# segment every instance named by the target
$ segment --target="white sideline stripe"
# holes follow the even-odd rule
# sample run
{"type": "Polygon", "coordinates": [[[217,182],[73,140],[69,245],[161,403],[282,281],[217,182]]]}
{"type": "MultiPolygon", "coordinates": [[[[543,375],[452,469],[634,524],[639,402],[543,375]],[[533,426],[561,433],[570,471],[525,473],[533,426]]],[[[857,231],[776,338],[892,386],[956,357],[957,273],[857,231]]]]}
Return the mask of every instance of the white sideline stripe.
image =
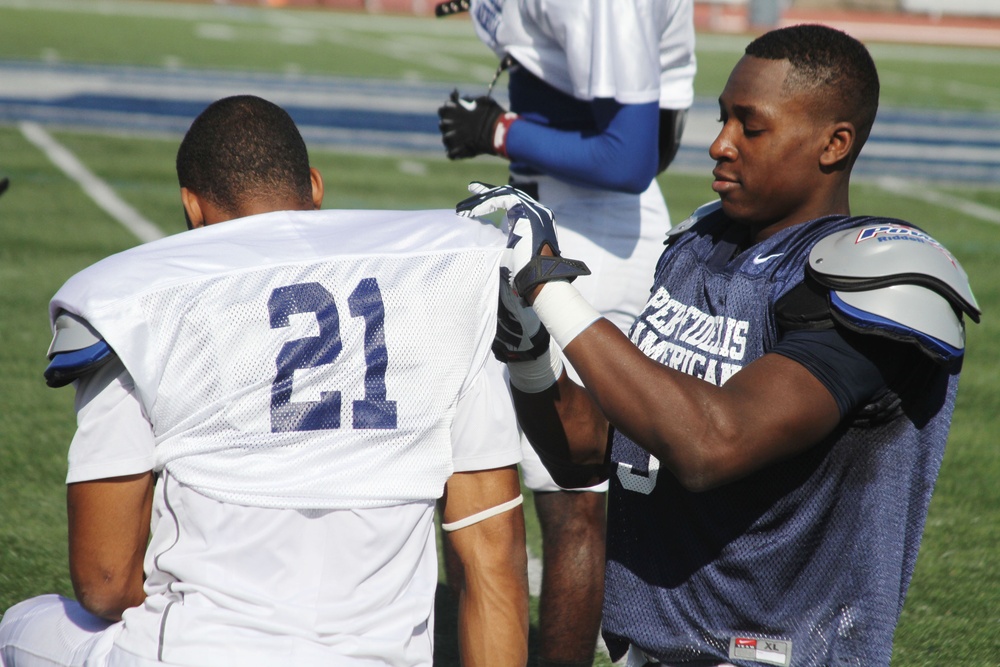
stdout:
{"type": "Polygon", "coordinates": [[[883,189],[893,193],[953,209],[967,215],[995,224],[1000,224],[1000,209],[998,209],[930,189],[923,185],[914,183],[895,177],[887,176],[876,179],[876,184],[883,189]]]}
{"type": "Polygon", "coordinates": [[[527,569],[529,590],[529,594],[533,597],[537,597],[541,594],[542,563],[541,559],[536,556],[529,547],[527,551],[528,561],[527,569]]]}
{"type": "Polygon", "coordinates": [[[166,235],[154,224],[145,218],[135,209],[119,197],[115,191],[105,182],[92,173],[74,154],[57,141],[38,124],[31,122],[21,122],[19,127],[23,135],[32,143],[44,152],[51,162],[61,169],[67,176],[78,183],[85,193],[100,207],[144,243],[162,238],[166,235]]]}

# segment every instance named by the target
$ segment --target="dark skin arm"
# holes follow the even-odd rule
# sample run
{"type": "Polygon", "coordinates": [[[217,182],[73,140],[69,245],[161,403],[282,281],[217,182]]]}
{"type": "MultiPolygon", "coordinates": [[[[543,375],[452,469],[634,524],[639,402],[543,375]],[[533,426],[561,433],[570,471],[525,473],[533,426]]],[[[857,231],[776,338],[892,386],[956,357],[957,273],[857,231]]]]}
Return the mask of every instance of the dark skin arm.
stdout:
{"type": "MultiPolygon", "coordinates": [[[[527,661],[528,617],[528,589],[523,507],[519,506],[458,530],[443,533],[447,546],[457,558],[456,584],[459,591],[459,641],[462,664],[466,667],[484,666],[523,667],[527,661]]],[[[443,521],[450,524],[516,498],[521,493],[516,465],[489,470],[455,473],[449,480],[441,503],[443,521]]]]}
{"type": "Polygon", "coordinates": [[[67,509],[68,513],[70,574],[77,599],[84,608],[103,619],[119,621],[124,610],[141,604],[145,598],[143,561],[149,537],[154,478],[151,472],[141,474],[69,484],[67,488],[67,509]]]}
{"type": "Polygon", "coordinates": [[[577,464],[598,465],[607,456],[607,425],[609,421],[658,459],[690,491],[704,491],[744,477],[775,462],[808,449],[834,430],[841,418],[833,396],[805,367],[781,355],[767,354],[743,368],[720,387],[651,361],[609,321],[600,319],[577,336],[563,351],[582,379],[585,389],[572,382],[564,373],[552,390],[533,395],[514,390],[519,419],[533,443],[543,434],[560,433],[566,451],[555,453],[577,464]]]}

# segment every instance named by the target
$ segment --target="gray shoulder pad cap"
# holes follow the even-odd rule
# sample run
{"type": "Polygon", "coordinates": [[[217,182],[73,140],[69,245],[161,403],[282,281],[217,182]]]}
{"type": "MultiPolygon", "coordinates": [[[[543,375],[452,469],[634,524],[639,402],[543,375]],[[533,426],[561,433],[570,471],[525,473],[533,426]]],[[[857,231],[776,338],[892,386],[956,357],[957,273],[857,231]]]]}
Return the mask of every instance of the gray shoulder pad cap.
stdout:
{"type": "Polygon", "coordinates": [[[48,359],[52,359],[56,354],[80,350],[91,346],[103,339],[89,324],[86,320],[74,314],[62,310],[53,323],[54,332],[52,341],[47,352],[48,359]]]}
{"type": "Polygon", "coordinates": [[[48,352],[50,363],[43,374],[49,387],[62,387],[81,377],[98,369],[116,357],[114,351],[84,319],[64,311],[57,316],[54,325],[54,336],[48,352]]]}
{"type": "Polygon", "coordinates": [[[952,255],[934,239],[919,229],[894,221],[881,220],[876,223],[833,233],[817,243],[809,254],[809,270],[816,280],[831,290],[831,303],[835,312],[860,328],[885,333],[891,337],[916,342],[934,357],[946,359],[960,357],[964,351],[965,332],[961,311],[978,323],[980,310],[963,269],[952,255]]]}
{"type": "Polygon", "coordinates": [[[667,242],[671,241],[675,237],[689,230],[701,220],[721,209],[722,203],[718,198],[698,207],[690,216],[678,224],[672,227],[666,234],[667,242]]]}

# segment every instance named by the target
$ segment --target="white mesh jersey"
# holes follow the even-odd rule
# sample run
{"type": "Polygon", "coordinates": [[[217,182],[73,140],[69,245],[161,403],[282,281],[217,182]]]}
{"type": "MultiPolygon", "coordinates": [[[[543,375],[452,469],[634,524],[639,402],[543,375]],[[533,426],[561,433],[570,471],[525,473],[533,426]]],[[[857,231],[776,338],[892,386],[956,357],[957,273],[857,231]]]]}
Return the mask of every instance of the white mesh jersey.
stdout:
{"type": "Polygon", "coordinates": [[[263,508],[347,509],[381,507],[437,498],[452,470],[450,429],[459,395],[488,359],[495,327],[496,279],[504,238],[495,228],[445,212],[317,211],[276,213],[242,219],[171,237],[112,256],[75,276],[52,298],[51,316],[64,309],[80,315],[102,334],[124,363],[155,433],[155,471],[165,470],[179,482],[214,500],[263,508]]]}
{"type": "Polygon", "coordinates": [[[603,0],[473,0],[470,10],[479,38],[500,57],[508,53],[533,74],[561,91],[578,99],[613,98],[621,104],[640,104],[657,101],[662,109],[686,109],[693,103],[693,81],[696,69],[694,50],[695,37],[692,20],[693,0],[633,0],[618,2],[603,0]]]}

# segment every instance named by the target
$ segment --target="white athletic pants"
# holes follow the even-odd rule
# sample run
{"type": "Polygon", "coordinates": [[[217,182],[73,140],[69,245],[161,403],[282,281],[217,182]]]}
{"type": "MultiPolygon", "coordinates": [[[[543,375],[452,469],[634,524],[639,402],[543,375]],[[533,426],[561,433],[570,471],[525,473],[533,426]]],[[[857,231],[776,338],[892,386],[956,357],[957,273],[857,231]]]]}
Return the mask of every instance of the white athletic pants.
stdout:
{"type": "Polygon", "coordinates": [[[101,619],[84,610],[77,602],[54,594],[50,594],[29,599],[15,605],[6,611],[0,624],[0,663],[5,667],[96,667],[105,665],[120,624],[101,619]]]}

